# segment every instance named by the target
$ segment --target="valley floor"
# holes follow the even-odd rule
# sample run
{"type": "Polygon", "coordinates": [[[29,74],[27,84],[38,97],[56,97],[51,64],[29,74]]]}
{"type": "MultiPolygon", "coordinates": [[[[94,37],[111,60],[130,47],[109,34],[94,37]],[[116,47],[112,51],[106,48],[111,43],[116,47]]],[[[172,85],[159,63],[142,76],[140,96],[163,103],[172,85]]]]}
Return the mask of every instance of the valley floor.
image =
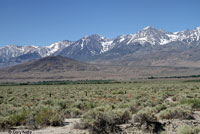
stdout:
{"type": "Polygon", "coordinates": [[[142,79],[146,79],[150,77],[172,77],[177,76],[180,78],[183,76],[185,76],[200,75],[200,68],[196,67],[179,67],[159,66],[98,66],[98,70],[94,71],[58,71],[60,70],[54,71],[42,72],[38,71],[24,72],[11,72],[1,71],[0,69],[0,83],[12,83],[14,82],[19,83],[28,82],[49,81],[59,81],[74,80],[72,81],[81,80],[121,80],[125,81],[142,79]]]}
{"type": "Polygon", "coordinates": [[[98,134],[102,133],[117,134],[117,133],[130,134],[160,133],[165,134],[182,134],[186,132],[185,134],[198,134],[200,131],[200,83],[198,79],[194,80],[150,80],[146,81],[142,80],[138,81],[109,82],[106,85],[106,81],[98,84],[98,80],[96,83],[75,83],[60,85],[53,84],[51,85],[0,85],[0,126],[1,134],[7,134],[6,129],[18,128],[14,131],[19,132],[26,128],[34,134],[86,134],[98,134]]]}

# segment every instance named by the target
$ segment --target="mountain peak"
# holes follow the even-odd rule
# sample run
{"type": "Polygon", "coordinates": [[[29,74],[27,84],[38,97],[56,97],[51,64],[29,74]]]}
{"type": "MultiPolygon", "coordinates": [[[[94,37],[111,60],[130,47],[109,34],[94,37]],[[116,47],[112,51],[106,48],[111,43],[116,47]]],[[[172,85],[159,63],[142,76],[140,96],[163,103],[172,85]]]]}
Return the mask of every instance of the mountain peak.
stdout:
{"type": "Polygon", "coordinates": [[[89,36],[88,37],[88,38],[99,39],[104,39],[104,37],[98,34],[94,34],[89,36]]]}
{"type": "Polygon", "coordinates": [[[7,45],[7,47],[16,47],[18,46],[14,44],[11,44],[7,45]]]}
{"type": "Polygon", "coordinates": [[[85,36],[79,40],[92,39],[98,40],[105,39],[104,37],[98,34],[91,34],[93,35],[85,36]]]}
{"type": "Polygon", "coordinates": [[[151,26],[148,26],[142,29],[145,30],[154,29],[156,29],[151,26]]]}
{"type": "Polygon", "coordinates": [[[198,31],[200,31],[200,26],[198,27],[194,28],[198,31]]]}

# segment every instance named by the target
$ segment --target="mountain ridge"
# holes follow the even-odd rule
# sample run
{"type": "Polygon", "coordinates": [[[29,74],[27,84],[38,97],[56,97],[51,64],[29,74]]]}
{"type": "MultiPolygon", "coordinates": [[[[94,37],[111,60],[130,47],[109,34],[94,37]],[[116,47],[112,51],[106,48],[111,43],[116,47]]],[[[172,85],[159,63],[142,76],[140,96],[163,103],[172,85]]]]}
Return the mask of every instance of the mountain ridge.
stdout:
{"type": "MultiPolygon", "coordinates": [[[[104,37],[98,34],[94,34],[89,36],[86,36],[76,41],[72,41],[66,40],[57,42],[52,44],[48,46],[32,46],[34,45],[26,46],[8,45],[0,48],[0,65],[4,66],[6,64],[12,59],[12,63],[15,64],[29,60],[27,59],[23,61],[23,57],[30,53],[38,53],[41,57],[61,55],[62,56],[72,58],[81,61],[92,61],[102,59],[110,59],[108,55],[112,55],[112,57],[117,58],[117,56],[122,56],[130,54],[133,54],[139,50],[148,51],[155,49],[163,49],[167,46],[168,48],[173,47],[173,49],[176,47],[184,47],[188,49],[189,47],[193,46],[197,47],[200,46],[200,27],[196,27],[195,29],[191,30],[186,29],[186,30],[178,32],[170,32],[163,30],[158,29],[148,26],[134,34],[122,35],[115,37],[117,38],[109,39],[104,37]],[[20,56],[22,60],[14,61],[13,59],[20,56]]],[[[172,50],[168,49],[170,51],[172,50]]],[[[29,58],[32,59],[34,58],[29,58]]]]}

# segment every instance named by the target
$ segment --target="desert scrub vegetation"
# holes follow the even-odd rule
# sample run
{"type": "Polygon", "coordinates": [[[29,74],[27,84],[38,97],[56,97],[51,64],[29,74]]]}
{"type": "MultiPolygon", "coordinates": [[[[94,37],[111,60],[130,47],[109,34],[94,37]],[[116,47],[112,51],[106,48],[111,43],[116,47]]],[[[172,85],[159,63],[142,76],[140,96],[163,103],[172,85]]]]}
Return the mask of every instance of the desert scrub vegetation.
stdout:
{"type": "Polygon", "coordinates": [[[157,112],[155,108],[152,108],[148,107],[143,109],[142,109],[133,117],[133,121],[132,122],[139,124],[139,126],[138,124],[139,129],[143,130],[143,132],[152,133],[159,133],[165,130],[164,128],[164,124],[160,123],[157,119],[156,115],[155,115],[157,112]]]}
{"type": "Polygon", "coordinates": [[[148,121],[158,120],[157,119],[155,115],[154,109],[149,107],[142,109],[134,116],[133,121],[139,123],[141,125],[147,122],[148,121]]]}
{"type": "Polygon", "coordinates": [[[39,109],[38,110],[35,114],[34,118],[33,119],[35,120],[32,120],[36,122],[34,123],[38,126],[44,126],[48,125],[55,126],[59,126],[63,125],[63,122],[64,118],[62,114],[56,109],[53,109],[49,107],[43,107],[39,109]]]}
{"type": "Polygon", "coordinates": [[[126,123],[131,119],[131,114],[129,111],[120,109],[113,110],[112,108],[106,107],[106,109],[102,107],[103,108],[97,108],[93,110],[92,110],[84,115],[83,116],[82,122],[86,128],[89,128],[92,134],[109,133],[117,133],[121,131],[120,127],[118,125],[126,123]]]}
{"type": "Polygon", "coordinates": [[[187,104],[191,106],[192,108],[192,109],[196,110],[200,110],[200,99],[198,98],[193,98],[193,96],[190,96],[192,97],[187,99],[183,99],[179,102],[181,102],[181,104],[187,104]]]}
{"type": "Polygon", "coordinates": [[[199,134],[200,132],[200,127],[194,127],[187,125],[182,125],[184,126],[179,126],[178,129],[177,134],[199,134]]]}
{"type": "Polygon", "coordinates": [[[178,105],[178,106],[170,108],[167,109],[160,112],[159,115],[160,119],[189,119],[187,120],[191,119],[194,119],[192,111],[190,106],[184,105],[178,105]]]}
{"type": "Polygon", "coordinates": [[[54,85],[50,83],[43,85],[0,85],[0,129],[21,125],[26,125],[35,128],[39,128],[51,125],[56,126],[62,125],[64,118],[82,118],[82,128],[89,128],[94,133],[100,133],[100,131],[113,132],[120,131],[117,126],[131,120],[132,115],[135,115],[135,122],[140,122],[153,121],[157,121],[157,119],[190,119],[192,116],[194,111],[199,110],[200,86],[200,82],[166,81],[140,81],[136,82],[124,82],[108,83],[104,82],[100,83],[89,83],[85,84],[81,83],[76,83],[64,85],[64,83],[56,84],[54,85]],[[103,121],[107,125],[101,126],[103,121]]]}

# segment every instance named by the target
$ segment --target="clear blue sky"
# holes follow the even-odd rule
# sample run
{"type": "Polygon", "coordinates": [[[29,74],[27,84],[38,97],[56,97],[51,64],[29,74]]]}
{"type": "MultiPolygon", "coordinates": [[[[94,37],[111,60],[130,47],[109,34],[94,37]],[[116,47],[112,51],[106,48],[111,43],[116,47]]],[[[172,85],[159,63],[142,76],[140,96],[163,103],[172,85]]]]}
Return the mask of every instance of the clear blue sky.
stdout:
{"type": "Polygon", "coordinates": [[[200,0],[0,0],[0,46],[11,44],[24,45],[35,45],[44,46],[62,40],[77,40],[84,36],[97,33],[108,38],[113,38],[119,35],[134,33],[149,25],[159,29],[167,30],[172,32],[186,29],[187,28],[192,29],[200,25],[200,0]]]}

